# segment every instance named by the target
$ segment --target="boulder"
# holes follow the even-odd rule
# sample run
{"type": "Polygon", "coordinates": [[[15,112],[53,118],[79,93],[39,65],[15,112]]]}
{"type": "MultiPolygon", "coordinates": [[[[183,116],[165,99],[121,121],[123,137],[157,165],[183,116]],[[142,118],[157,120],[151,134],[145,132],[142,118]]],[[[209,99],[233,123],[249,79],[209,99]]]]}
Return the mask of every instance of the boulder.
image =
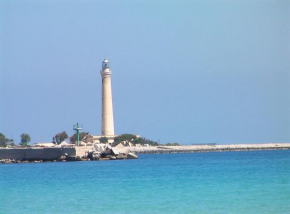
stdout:
{"type": "Polygon", "coordinates": [[[62,156],[58,159],[60,160],[64,160],[68,157],[66,156],[62,156]]]}
{"type": "Polygon", "coordinates": [[[110,155],[106,155],[105,159],[106,158],[109,158],[111,160],[116,160],[117,159],[116,156],[110,155]]]}
{"type": "Polygon", "coordinates": [[[104,153],[107,155],[108,155],[112,154],[112,150],[111,146],[107,146],[105,149],[104,153]]]}
{"type": "MultiPolygon", "coordinates": [[[[73,157],[70,156],[65,159],[68,161],[75,161],[75,159],[77,158],[73,157]]],[[[46,160],[46,162],[47,162],[47,161],[46,160]]]]}
{"type": "Polygon", "coordinates": [[[114,148],[112,148],[112,151],[113,155],[117,156],[118,154],[119,156],[119,152],[120,153],[118,149],[114,148]]]}
{"type": "Polygon", "coordinates": [[[106,156],[106,154],[105,153],[101,153],[100,156],[100,158],[105,158],[106,156]]]}
{"type": "Polygon", "coordinates": [[[138,159],[138,156],[135,154],[131,152],[130,151],[127,155],[127,159],[138,159]]]}
{"type": "Polygon", "coordinates": [[[103,147],[97,144],[94,145],[94,149],[95,151],[104,152],[102,151],[103,149],[102,150],[103,147]]]}
{"type": "Polygon", "coordinates": [[[105,151],[107,147],[107,145],[105,144],[95,144],[94,149],[94,150],[102,153],[105,152],[105,151]]]}
{"type": "Polygon", "coordinates": [[[99,160],[101,156],[101,153],[96,151],[93,151],[90,156],[90,159],[93,160],[99,160]]]}
{"type": "Polygon", "coordinates": [[[111,155],[110,160],[116,160],[117,159],[116,156],[112,156],[111,155]]]}
{"type": "Polygon", "coordinates": [[[99,158],[100,154],[101,153],[96,151],[92,150],[94,151],[89,151],[87,157],[91,160],[95,160],[99,158]]]}
{"type": "Polygon", "coordinates": [[[108,158],[101,158],[99,159],[100,161],[105,160],[111,160],[108,158]]]}
{"type": "Polygon", "coordinates": [[[3,163],[7,164],[12,163],[10,159],[5,159],[3,163]]]}
{"type": "Polygon", "coordinates": [[[124,153],[120,153],[115,157],[118,159],[126,159],[127,157],[128,156],[124,153]]]}
{"type": "Polygon", "coordinates": [[[100,155],[94,155],[93,158],[93,160],[99,160],[100,159],[100,155]]]}

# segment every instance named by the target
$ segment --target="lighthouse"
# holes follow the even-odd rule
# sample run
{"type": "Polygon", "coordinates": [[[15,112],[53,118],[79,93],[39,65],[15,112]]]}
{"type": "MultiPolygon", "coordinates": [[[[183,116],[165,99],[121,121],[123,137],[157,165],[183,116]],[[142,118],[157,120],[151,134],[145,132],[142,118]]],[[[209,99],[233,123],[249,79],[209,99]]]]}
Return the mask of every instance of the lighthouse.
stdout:
{"type": "Polygon", "coordinates": [[[102,136],[114,136],[114,127],[113,106],[112,98],[111,79],[111,72],[109,62],[107,59],[104,59],[102,63],[102,69],[100,72],[102,79],[102,131],[101,129],[102,136]]]}

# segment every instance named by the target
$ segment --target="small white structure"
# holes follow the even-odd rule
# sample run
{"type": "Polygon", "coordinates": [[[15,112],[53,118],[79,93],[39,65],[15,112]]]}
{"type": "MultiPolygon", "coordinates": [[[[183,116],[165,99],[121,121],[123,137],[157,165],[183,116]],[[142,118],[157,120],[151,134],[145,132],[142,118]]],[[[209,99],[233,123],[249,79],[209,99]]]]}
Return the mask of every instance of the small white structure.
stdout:
{"type": "Polygon", "coordinates": [[[55,147],[56,145],[54,143],[50,142],[46,143],[42,142],[43,143],[36,143],[32,146],[35,147],[55,147]]]}
{"type": "Polygon", "coordinates": [[[58,145],[63,146],[67,146],[69,144],[65,141],[63,141],[58,145]]]}

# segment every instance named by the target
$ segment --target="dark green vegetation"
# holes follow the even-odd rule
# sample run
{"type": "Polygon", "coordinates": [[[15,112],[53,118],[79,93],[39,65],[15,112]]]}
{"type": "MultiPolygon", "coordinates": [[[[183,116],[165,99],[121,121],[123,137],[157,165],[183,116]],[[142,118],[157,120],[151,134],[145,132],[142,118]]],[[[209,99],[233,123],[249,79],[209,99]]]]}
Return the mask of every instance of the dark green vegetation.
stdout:
{"type": "Polygon", "coordinates": [[[68,138],[68,136],[66,132],[64,130],[63,132],[56,134],[53,138],[53,143],[58,144],[59,144],[68,138]]]}
{"type": "Polygon", "coordinates": [[[21,141],[19,145],[24,146],[22,147],[28,146],[28,145],[31,140],[30,136],[26,133],[24,133],[20,135],[21,139],[21,141]]]}
{"type": "Polygon", "coordinates": [[[168,143],[163,145],[167,146],[179,146],[179,144],[177,143],[168,143]]]}
{"type": "MultiPolygon", "coordinates": [[[[4,134],[2,133],[0,133],[0,147],[5,147],[9,146],[10,147],[14,147],[15,145],[14,141],[15,140],[6,138],[4,134]]],[[[20,134],[21,140],[22,141],[18,144],[21,146],[27,146],[31,140],[29,135],[24,133],[21,136],[20,134]]]]}
{"type": "MultiPolygon", "coordinates": [[[[89,133],[84,132],[80,132],[79,135],[79,140],[82,141],[83,141],[88,134],[89,133]]],[[[76,133],[74,134],[70,137],[70,142],[74,144],[76,144],[77,140],[77,134],[76,133]]]]}
{"type": "Polygon", "coordinates": [[[138,144],[145,145],[143,144],[148,144],[152,146],[158,146],[158,143],[154,141],[146,139],[147,138],[137,138],[136,135],[128,134],[123,134],[114,138],[114,142],[113,142],[112,146],[117,146],[119,143],[123,142],[128,144],[131,143],[134,145],[138,144]]]}
{"type": "Polygon", "coordinates": [[[6,147],[8,145],[9,139],[5,137],[5,135],[1,133],[0,134],[0,147],[6,147]]]}
{"type": "Polygon", "coordinates": [[[100,140],[100,143],[108,143],[108,138],[106,137],[102,137],[98,140],[100,140]]]}

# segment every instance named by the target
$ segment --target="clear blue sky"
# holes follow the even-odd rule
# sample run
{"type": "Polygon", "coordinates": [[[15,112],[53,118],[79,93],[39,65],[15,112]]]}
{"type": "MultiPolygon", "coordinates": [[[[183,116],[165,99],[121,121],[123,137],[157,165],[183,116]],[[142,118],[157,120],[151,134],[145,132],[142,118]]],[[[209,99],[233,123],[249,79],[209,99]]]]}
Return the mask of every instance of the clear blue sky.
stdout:
{"type": "Polygon", "coordinates": [[[21,133],[29,133],[33,142],[50,142],[56,133],[66,130],[69,135],[73,134],[72,126],[77,122],[83,124],[84,130],[98,136],[101,131],[101,62],[106,57],[111,62],[115,128],[116,134],[134,133],[156,141],[160,139],[161,143],[176,142],[183,144],[206,143],[237,143],[290,142],[290,1],[268,0],[208,1],[114,1],[32,0],[26,1],[0,0],[0,132],[19,143],[21,133]]]}

